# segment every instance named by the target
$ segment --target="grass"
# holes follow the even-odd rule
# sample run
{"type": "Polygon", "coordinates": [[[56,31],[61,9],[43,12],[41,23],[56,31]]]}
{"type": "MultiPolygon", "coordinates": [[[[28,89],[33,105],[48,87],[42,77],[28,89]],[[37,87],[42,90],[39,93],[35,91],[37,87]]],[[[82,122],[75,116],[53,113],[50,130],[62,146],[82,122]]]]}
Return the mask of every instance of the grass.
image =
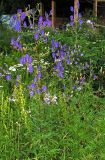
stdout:
{"type": "MultiPolygon", "coordinates": [[[[91,29],[86,32],[86,25],[81,30],[74,30],[70,28],[68,31],[58,31],[54,32],[48,28],[44,29],[45,33],[49,35],[47,43],[43,42],[45,37],[41,36],[37,41],[34,40],[32,32],[24,32],[20,33],[22,37],[21,40],[24,50],[22,52],[13,48],[10,44],[11,37],[17,38],[18,34],[15,32],[1,26],[0,30],[2,31],[0,37],[2,37],[1,53],[0,57],[2,60],[0,63],[0,72],[4,75],[1,76],[0,99],[0,157],[1,160],[105,160],[105,126],[104,122],[105,112],[105,95],[104,76],[105,62],[104,58],[105,56],[104,37],[98,31],[92,32],[91,29]],[[53,72],[53,68],[57,64],[52,57],[51,42],[53,37],[55,41],[60,43],[59,47],[63,46],[63,52],[70,52],[70,56],[72,63],[71,65],[67,65],[65,57],[62,62],[65,69],[64,78],[57,76],[57,72],[53,72]],[[9,70],[9,67],[19,64],[20,58],[27,53],[33,58],[33,63],[34,70],[32,74],[28,72],[27,68],[28,62],[19,68],[17,66],[15,72],[9,70]],[[32,89],[31,86],[28,90],[27,87],[33,85],[33,80],[35,76],[38,78],[38,66],[40,64],[42,76],[35,84],[36,88],[32,89]],[[41,89],[43,85],[47,85],[47,91],[40,94],[38,94],[37,89],[41,89]],[[8,72],[12,75],[12,79],[10,81],[6,81],[5,76],[8,72]],[[50,93],[50,100],[45,100],[46,93],[50,93]],[[34,91],[34,96],[30,97],[30,91],[34,91]],[[90,66],[85,70],[82,68],[86,67],[86,63],[90,66]],[[16,81],[17,75],[20,75],[20,79],[16,81]],[[79,57],[79,65],[75,63],[79,57]],[[93,79],[94,73],[97,77],[96,80],[93,79]],[[58,100],[52,100],[55,95],[58,100]],[[83,78],[85,75],[85,82],[82,82],[83,78]],[[79,55],[83,53],[83,58],[79,55]],[[72,88],[76,85],[76,90],[72,88]],[[17,81],[18,85],[15,85],[17,81]],[[70,50],[67,48],[70,47],[70,50]]],[[[59,49],[55,46],[54,52],[58,53],[59,49]]]]}

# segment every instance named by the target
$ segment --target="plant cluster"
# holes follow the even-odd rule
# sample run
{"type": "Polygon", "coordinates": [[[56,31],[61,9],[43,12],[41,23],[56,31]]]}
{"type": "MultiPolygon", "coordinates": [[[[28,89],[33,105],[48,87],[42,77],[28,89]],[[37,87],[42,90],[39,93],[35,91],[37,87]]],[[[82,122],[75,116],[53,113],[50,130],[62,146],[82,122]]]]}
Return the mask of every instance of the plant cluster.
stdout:
{"type": "MultiPolygon", "coordinates": [[[[5,49],[1,51],[0,58],[3,62],[0,62],[0,126],[0,159],[3,160],[50,160],[89,160],[105,160],[105,126],[104,121],[105,111],[105,84],[104,86],[105,78],[105,48],[104,46],[105,42],[103,37],[99,35],[97,30],[93,25],[92,21],[88,20],[87,22],[82,21],[82,16],[80,19],[78,24],[74,26],[73,16],[69,25],[67,25],[66,30],[59,31],[59,29],[51,30],[51,23],[49,19],[49,16],[46,12],[46,20],[39,16],[38,26],[32,30],[22,31],[19,24],[17,22],[11,40],[9,36],[10,54],[6,53],[5,49]]],[[[74,8],[70,7],[70,11],[74,12],[74,8]]],[[[22,20],[26,15],[22,15],[22,20]]],[[[22,13],[21,10],[18,12],[22,13]]]]}

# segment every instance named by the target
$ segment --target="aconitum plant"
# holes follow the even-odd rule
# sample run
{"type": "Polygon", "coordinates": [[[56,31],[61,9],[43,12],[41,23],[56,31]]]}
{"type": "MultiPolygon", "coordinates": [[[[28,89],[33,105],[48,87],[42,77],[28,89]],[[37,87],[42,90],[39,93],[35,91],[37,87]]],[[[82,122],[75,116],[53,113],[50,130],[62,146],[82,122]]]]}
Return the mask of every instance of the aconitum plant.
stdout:
{"type": "Polygon", "coordinates": [[[25,63],[27,67],[27,71],[30,73],[33,73],[34,67],[33,69],[32,60],[33,62],[31,55],[30,57],[27,53],[24,57],[23,55],[22,58],[20,60],[20,64],[24,65],[25,63]]]}
{"type": "Polygon", "coordinates": [[[13,38],[11,39],[11,43],[10,43],[13,48],[18,50],[23,51],[23,48],[21,43],[20,42],[21,37],[19,36],[16,40],[13,38]]]}

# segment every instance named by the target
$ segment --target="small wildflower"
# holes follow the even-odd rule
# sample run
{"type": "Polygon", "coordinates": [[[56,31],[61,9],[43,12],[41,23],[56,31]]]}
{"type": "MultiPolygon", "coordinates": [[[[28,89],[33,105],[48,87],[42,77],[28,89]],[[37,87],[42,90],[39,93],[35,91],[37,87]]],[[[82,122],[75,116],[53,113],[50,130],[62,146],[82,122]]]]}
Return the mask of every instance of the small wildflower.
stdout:
{"type": "Polygon", "coordinates": [[[71,13],[72,12],[74,12],[74,7],[72,5],[70,8],[71,13]]]}
{"type": "Polygon", "coordinates": [[[29,92],[31,98],[32,97],[34,96],[34,92],[32,91],[29,92]]]}
{"type": "Polygon", "coordinates": [[[44,97],[44,99],[45,103],[50,104],[51,102],[50,98],[51,98],[50,94],[48,93],[46,93],[44,97]]]}
{"type": "Polygon", "coordinates": [[[79,22],[80,26],[81,25],[83,24],[83,20],[80,19],[79,22]]]}
{"type": "Polygon", "coordinates": [[[47,88],[45,85],[43,86],[42,87],[42,91],[45,92],[46,92],[47,88]]]}
{"type": "Polygon", "coordinates": [[[14,71],[15,73],[16,69],[16,68],[12,66],[10,67],[9,68],[10,71],[14,71]]]}
{"type": "Polygon", "coordinates": [[[34,33],[34,38],[37,42],[39,38],[39,37],[38,33],[37,33],[35,35],[34,33]]]}
{"type": "Polygon", "coordinates": [[[20,75],[17,75],[17,76],[16,80],[19,81],[20,79],[20,75]]]}
{"type": "Polygon", "coordinates": [[[32,73],[33,72],[33,68],[32,64],[28,64],[28,69],[29,73],[32,73]]]}
{"type": "Polygon", "coordinates": [[[11,75],[9,74],[8,73],[5,77],[7,81],[10,81],[11,79],[11,75]]]}
{"type": "Polygon", "coordinates": [[[34,78],[34,83],[38,82],[37,81],[37,78],[35,76],[34,78]]]}
{"type": "Polygon", "coordinates": [[[41,92],[39,88],[36,90],[37,94],[40,94],[41,92]]]}
{"type": "Polygon", "coordinates": [[[0,78],[2,75],[2,73],[0,73],[0,78]]]}
{"type": "Polygon", "coordinates": [[[35,84],[33,82],[31,85],[32,90],[33,89],[35,89],[35,84]]]}
{"type": "Polygon", "coordinates": [[[51,100],[52,103],[57,104],[57,96],[54,95],[51,100]]]}
{"type": "Polygon", "coordinates": [[[17,100],[13,98],[9,98],[10,103],[11,102],[15,102],[17,100]]]}
{"type": "Polygon", "coordinates": [[[97,78],[97,77],[94,73],[93,80],[96,80],[97,78]]]}
{"type": "Polygon", "coordinates": [[[40,79],[41,77],[41,72],[38,72],[37,78],[40,79]]]}
{"type": "Polygon", "coordinates": [[[80,87],[78,87],[77,90],[80,91],[83,89],[80,87]]]}
{"type": "Polygon", "coordinates": [[[71,21],[75,20],[74,19],[73,15],[71,15],[70,18],[71,21]]]}

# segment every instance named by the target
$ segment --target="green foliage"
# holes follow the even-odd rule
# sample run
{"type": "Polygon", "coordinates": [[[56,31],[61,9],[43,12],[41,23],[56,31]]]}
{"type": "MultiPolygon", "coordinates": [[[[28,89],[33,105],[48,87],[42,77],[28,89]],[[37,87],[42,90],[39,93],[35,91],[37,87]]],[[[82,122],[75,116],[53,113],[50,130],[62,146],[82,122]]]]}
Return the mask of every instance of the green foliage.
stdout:
{"type": "MultiPolygon", "coordinates": [[[[105,88],[104,84],[105,80],[105,41],[103,36],[97,30],[87,29],[85,23],[83,27],[80,31],[78,28],[73,29],[71,26],[67,31],[54,31],[48,28],[43,29],[48,36],[48,43],[44,43],[43,38],[41,35],[38,41],[34,40],[32,31],[22,32],[20,33],[22,37],[21,42],[23,46],[22,52],[10,46],[10,37],[12,36],[17,38],[18,34],[7,29],[2,26],[0,34],[0,45],[2,42],[0,56],[1,61],[0,62],[0,71],[4,76],[0,77],[1,84],[0,85],[0,159],[3,160],[105,160],[105,125],[104,121],[105,113],[105,88]],[[73,63],[71,66],[67,66],[64,60],[63,65],[66,71],[64,79],[56,76],[53,72],[54,62],[51,51],[51,41],[54,36],[55,41],[68,45],[71,49],[70,51],[76,50],[76,54],[71,56],[71,59],[75,60],[77,56],[83,53],[84,55],[80,60],[80,66],[83,67],[86,62],[90,65],[89,69],[84,71],[73,63]],[[41,94],[34,93],[36,94],[32,97],[29,96],[29,90],[27,90],[27,85],[33,84],[33,78],[38,74],[37,66],[41,65],[42,78],[37,82],[36,86],[40,88],[44,85],[43,84],[47,85],[47,91],[41,94]],[[20,58],[28,52],[31,57],[32,55],[34,69],[33,74],[28,73],[27,68],[27,63],[20,67],[18,66],[20,58]],[[73,90],[74,81],[77,85],[79,80],[84,74],[86,78],[86,82],[82,85],[80,90],[73,90]],[[9,71],[12,75],[12,79],[8,81],[5,80],[5,73],[9,71]],[[46,95],[46,93],[50,95],[51,104],[47,103],[44,99],[46,95]],[[10,66],[16,66],[16,71],[9,70],[10,66]],[[19,85],[16,85],[16,76],[20,74],[20,79],[17,81],[19,85]],[[94,74],[98,75],[96,81],[92,79],[94,74]],[[57,101],[52,101],[53,97],[57,97],[57,101]],[[66,85],[66,89],[63,88],[64,84],[66,85]]],[[[35,33],[38,32],[36,28],[35,33]]]]}

